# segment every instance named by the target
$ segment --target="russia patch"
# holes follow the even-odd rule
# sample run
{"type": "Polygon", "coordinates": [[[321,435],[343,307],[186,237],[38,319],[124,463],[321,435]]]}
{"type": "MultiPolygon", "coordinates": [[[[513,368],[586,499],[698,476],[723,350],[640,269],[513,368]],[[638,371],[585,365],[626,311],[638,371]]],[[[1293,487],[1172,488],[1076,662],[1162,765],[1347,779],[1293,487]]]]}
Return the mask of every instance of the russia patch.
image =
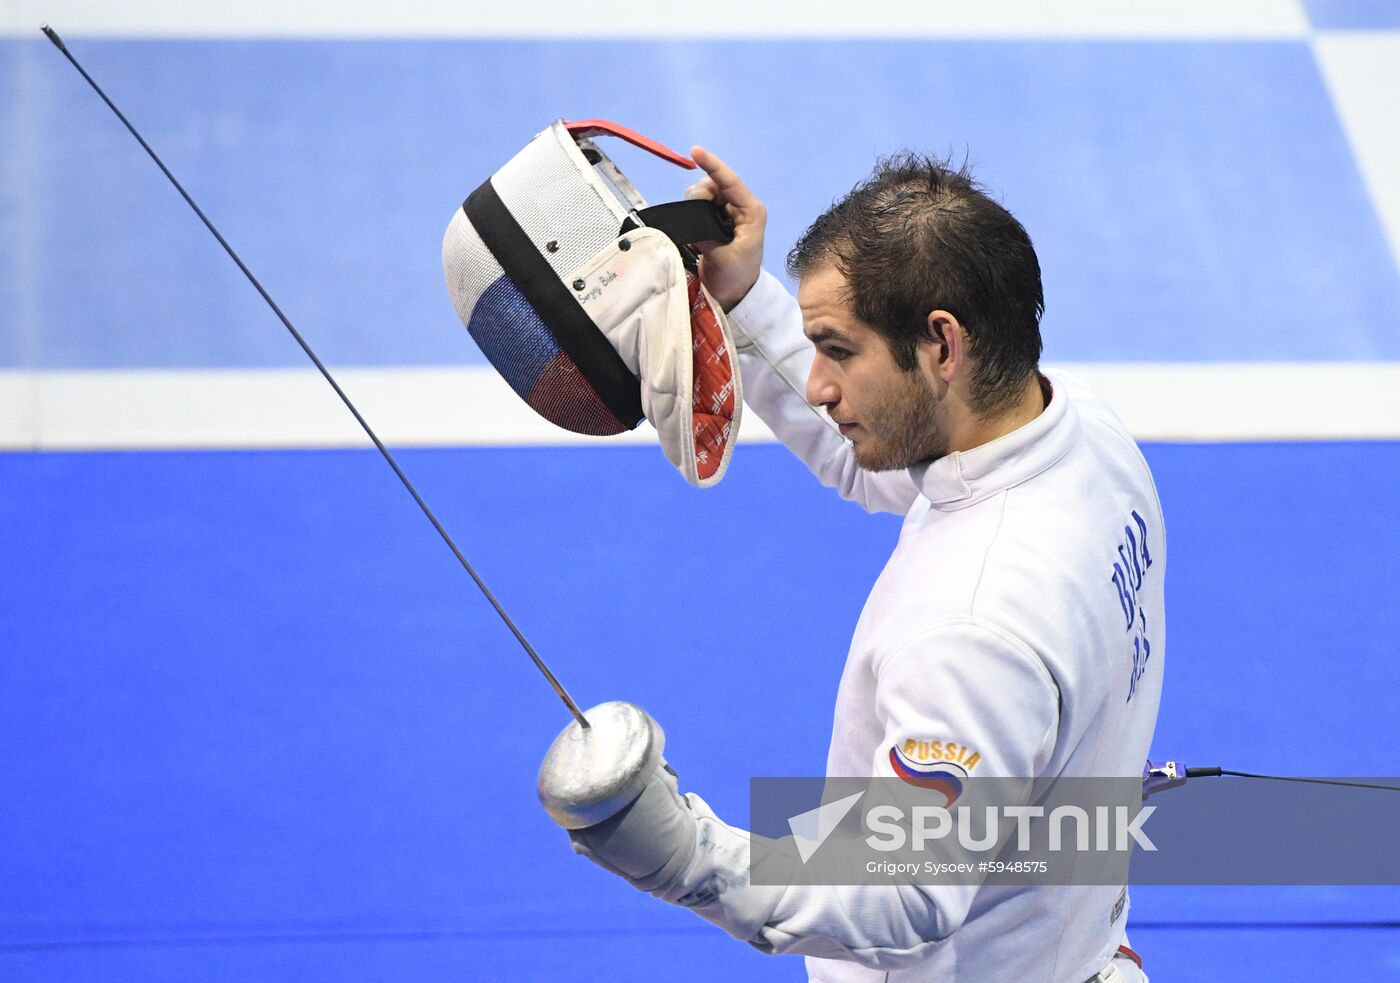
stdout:
{"type": "Polygon", "coordinates": [[[895,775],[905,782],[914,786],[942,792],[947,799],[946,806],[951,806],[962,793],[965,774],[944,762],[923,764],[910,759],[896,746],[891,746],[889,753],[889,760],[895,775]]]}

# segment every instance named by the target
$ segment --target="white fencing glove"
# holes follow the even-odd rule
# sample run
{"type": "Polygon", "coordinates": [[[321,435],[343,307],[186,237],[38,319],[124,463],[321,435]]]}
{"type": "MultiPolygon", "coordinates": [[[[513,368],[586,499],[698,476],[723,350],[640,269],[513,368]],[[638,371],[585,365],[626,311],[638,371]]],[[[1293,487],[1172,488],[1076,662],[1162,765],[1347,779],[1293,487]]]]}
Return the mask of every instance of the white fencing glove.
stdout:
{"type": "Polygon", "coordinates": [[[543,806],[568,831],[575,851],[654,896],[689,909],[733,935],[764,950],[770,946],[757,936],[773,913],[784,887],[750,884],[750,833],[724,824],[698,795],[679,793],[677,776],[662,756],[664,732],[643,710],[628,703],[608,702],[585,713],[591,727],[585,730],[575,721],[558,736],[545,758],[539,774],[539,793],[543,806]]]}

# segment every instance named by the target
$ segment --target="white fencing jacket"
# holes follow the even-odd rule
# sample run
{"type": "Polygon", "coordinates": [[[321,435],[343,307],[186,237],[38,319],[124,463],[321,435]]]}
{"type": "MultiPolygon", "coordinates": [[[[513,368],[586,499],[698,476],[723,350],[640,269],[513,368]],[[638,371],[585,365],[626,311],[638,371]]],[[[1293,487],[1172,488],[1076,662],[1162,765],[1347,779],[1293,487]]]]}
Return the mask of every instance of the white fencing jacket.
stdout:
{"type": "MultiPolygon", "coordinates": [[[[1145,460],[1119,418],[1071,376],[1051,371],[1052,399],[1038,418],[996,441],[906,471],[866,473],[824,412],[808,404],[803,391],[813,357],[795,300],[778,280],[766,273],[729,316],[737,332],[746,402],[817,477],[866,509],[906,515],[897,546],[871,592],[855,630],[837,696],[827,772],[830,776],[895,776],[896,768],[947,767],[967,775],[1016,778],[1140,776],[1156,723],[1165,651],[1163,588],[1166,555],[1160,504],[1145,460]]],[[[1125,938],[1125,886],[883,886],[789,887],[760,935],[775,951],[806,953],[810,979],[821,981],[991,981],[1081,983],[1106,965],[1125,938]]]]}

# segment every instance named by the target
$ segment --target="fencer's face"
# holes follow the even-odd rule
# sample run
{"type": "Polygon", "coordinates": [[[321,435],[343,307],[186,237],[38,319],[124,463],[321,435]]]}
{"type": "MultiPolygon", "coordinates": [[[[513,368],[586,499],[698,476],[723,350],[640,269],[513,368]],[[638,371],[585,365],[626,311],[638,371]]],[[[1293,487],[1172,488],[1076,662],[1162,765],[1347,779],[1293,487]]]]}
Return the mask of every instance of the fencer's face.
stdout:
{"type": "Polygon", "coordinates": [[[921,368],[906,372],[899,367],[885,338],[851,312],[845,289],[845,277],[829,264],[802,278],[798,294],[806,334],[817,350],[805,392],[810,404],[824,408],[853,447],[857,462],[865,470],[880,471],[904,468],[943,456],[948,448],[940,396],[921,368]]]}

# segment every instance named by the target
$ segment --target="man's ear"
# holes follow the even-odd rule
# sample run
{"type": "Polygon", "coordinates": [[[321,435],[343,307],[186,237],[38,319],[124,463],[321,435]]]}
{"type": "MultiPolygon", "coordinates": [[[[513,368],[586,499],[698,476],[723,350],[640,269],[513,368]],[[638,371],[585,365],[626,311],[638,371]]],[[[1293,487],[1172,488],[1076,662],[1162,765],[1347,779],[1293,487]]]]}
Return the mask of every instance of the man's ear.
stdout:
{"type": "Polygon", "coordinates": [[[962,372],[969,353],[969,344],[966,332],[956,317],[946,310],[938,309],[929,313],[926,321],[928,353],[928,369],[945,384],[950,383],[962,372]]]}

